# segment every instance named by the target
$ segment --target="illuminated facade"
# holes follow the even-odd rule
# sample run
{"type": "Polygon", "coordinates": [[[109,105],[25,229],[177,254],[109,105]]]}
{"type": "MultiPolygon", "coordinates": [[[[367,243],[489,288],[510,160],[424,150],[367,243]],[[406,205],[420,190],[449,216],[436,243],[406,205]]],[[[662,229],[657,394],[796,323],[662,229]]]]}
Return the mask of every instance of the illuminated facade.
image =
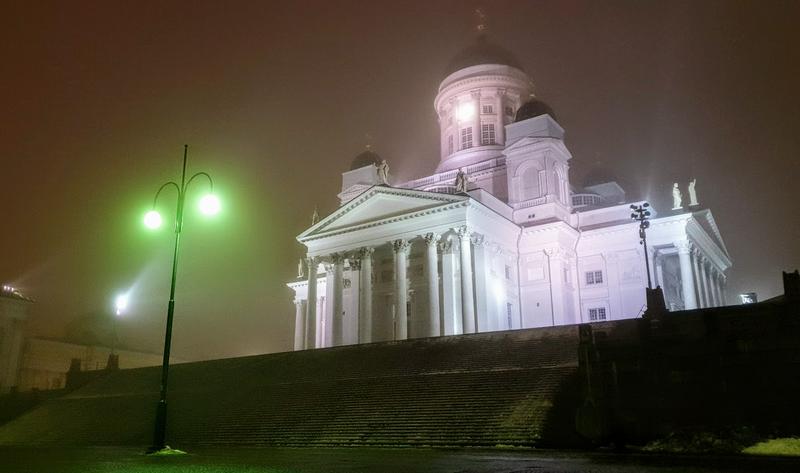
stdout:
{"type": "Polygon", "coordinates": [[[650,259],[651,279],[664,289],[665,301],[670,311],[723,305],[726,273],[732,264],[710,211],[696,207],[653,216],[648,235],[648,255],[639,243],[638,225],[630,216],[630,202],[616,182],[598,182],[579,190],[569,180],[570,153],[563,140],[564,132],[550,106],[533,97],[531,81],[508,52],[482,38],[455,57],[434,101],[440,124],[441,150],[436,173],[412,181],[383,183],[377,167],[381,159],[371,151],[360,154],[343,176],[339,208],[297,237],[307,247],[306,275],[288,284],[295,294],[295,350],[389,340],[569,324],[639,317],[645,308],[645,257],[650,259]]]}

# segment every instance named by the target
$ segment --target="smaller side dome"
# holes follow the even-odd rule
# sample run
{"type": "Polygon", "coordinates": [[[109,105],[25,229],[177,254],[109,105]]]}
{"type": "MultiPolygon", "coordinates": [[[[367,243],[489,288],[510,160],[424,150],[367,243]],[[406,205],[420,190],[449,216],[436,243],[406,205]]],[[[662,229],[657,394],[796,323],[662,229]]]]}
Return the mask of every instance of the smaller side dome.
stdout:
{"type": "Polygon", "coordinates": [[[517,110],[514,121],[515,123],[517,122],[547,114],[554,120],[557,121],[557,118],[553,109],[549,105],[542,101],[535,98],[532,98],[526,102],[517,110]]]}
{"type": "Polygon", "coordinates": [[[354,158],[349,169],[352,170],[358,169],[370,165],[378,165],[381,163],[382,159],[378,154],[368,149],[361,153],[354,158]]]}

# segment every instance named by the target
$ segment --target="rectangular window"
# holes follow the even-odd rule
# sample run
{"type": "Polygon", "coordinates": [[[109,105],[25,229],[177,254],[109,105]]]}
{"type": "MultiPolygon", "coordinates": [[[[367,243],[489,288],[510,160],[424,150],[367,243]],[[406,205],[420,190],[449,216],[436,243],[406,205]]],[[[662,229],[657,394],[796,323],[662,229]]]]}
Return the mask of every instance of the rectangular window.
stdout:
{"type": "Polygon", "coordinates": [[[590,271],[585,273],[586,279],[586,285],[590,285],[601,284],[603,283],[603,278],[602,271],[590,271]]]}
{"type": "Polygon", "coordinates": [[[481,124],[481,144],[484,145],[495,144],[495,129],[494,124],[481,124]]]}
{"type": "Polygon", "coordinates": [[[512,321],[512,317],[513,307],[511,303],[506,303],[507,309],[507,326],[508,330],[513,328],[512,321]]]}
{"type": "Polygon", "coordinates": [[[603,306],[599,308],[593,308],[589,309],[589,321],[599,321],[606,320],[606,310],[603,306]]]}
{"type": "Polygon", "coordinates": [[[470,149],[473,145],[473,136],[472,127],[466,127],[461,130],[461,149],[470,149]]]}
{"type": "Polygon", "coordinates": [[[452,154],[454,150],[454,146],[453,137],[454,136],[450,135],[448,137],[448,155],[452,154]]]}
{"type": "Polygon", "coordinates": [[[493,109],[492,105],[483,105],[482,108],[482,113],[485,114],[491,114],[493,113],[493,109]]]}

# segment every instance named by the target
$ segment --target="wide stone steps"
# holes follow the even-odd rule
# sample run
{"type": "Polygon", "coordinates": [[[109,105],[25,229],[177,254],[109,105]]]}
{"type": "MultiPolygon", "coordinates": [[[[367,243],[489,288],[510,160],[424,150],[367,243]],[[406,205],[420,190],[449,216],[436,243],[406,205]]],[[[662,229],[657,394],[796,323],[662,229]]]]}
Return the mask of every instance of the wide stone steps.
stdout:
{"type": "MultiPolygon", "coordinates": [[[[530,330],[392,342],[175,365],[171,368],[167,436],[171,445],[222,444],[299,446],[392,445],[535,445],[552,436],[572,433],[573,418],[552,407],[557,398],[577,399],[575,379],[577,367],[577,331],[569,326],[557,329],[530,330]]],[[[0,429],[0,444],[34,443],[147,445],[151,437],[159,376],[157,367],[116,372],[61,398],[49,402],[0,429]]]]}

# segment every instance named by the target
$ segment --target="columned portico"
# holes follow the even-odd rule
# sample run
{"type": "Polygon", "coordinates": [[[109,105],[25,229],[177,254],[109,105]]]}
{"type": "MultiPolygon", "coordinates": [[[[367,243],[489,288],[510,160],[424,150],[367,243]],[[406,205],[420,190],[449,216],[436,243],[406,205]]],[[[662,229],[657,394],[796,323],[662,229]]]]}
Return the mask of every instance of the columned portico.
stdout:
{"type": "Polygon", "coordinates": [[[691,244],[686,240],[675,242],[675,246],[678,251],[681,281],[684,306],[685,311],[698,308],[695,290],[694,277],[692,267],[691,244]]]}
{"type": "Polygon", "coordinates": [[[463,333],[475,333],[476,329],[474,300],[472,266],[471,243],[470,232],[466,226],[456,228],[455,230],[459,240],[461,271],[461,300],[462,322],[463,333]]]}
{"type": "Polygon", "coordinates": [[[440,235],[435,233],[427,233],[424,238],[426,245],[426,270],[428,286],[428,300],[429,314],[427,332],[427,336],[437,336],[441,335],[441,326],[439,304],[439,286],[438,263],[437,247],[440,239],[440,235]]]}
{"type": "Polygon", "coordinates": [[[410,243],[406,240],[402,239],[398,239],[393,242],[395,275],[395,340],[404,340],[408,338],[408,322],[407,315],[408,293],[407,271],[408,259],[408,255],[410,248],[410,243]]]}

